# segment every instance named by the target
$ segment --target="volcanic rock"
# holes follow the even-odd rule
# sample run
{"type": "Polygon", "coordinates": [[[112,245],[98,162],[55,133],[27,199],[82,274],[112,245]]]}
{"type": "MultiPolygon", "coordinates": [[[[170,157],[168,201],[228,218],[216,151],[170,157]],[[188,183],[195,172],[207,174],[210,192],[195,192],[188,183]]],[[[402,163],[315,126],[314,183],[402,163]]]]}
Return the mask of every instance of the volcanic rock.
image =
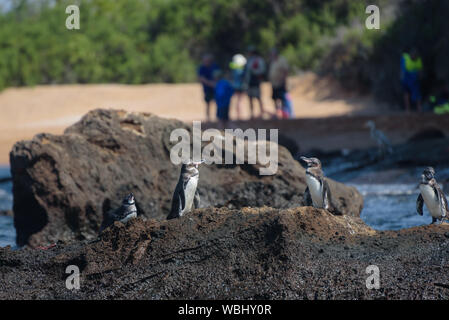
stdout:
{"type": "Polygon", "coordinates": [[[335,216],[324,210],[305,207],[290,209],[276,209],[264,207],[235,209],[219,208],[197,209],[178,219],[166,221],[134,219],[125,225],[118,222],[106,230],[98,241],[75,241],[68,243],[59,242],[56,246],[45,250],[27,248],[13,251],[9,248],[0,248],[0,299],[445,299],[449,298],[447,270],[447,257],[449,253],[449,225],[432,225],[396,231],[378,232],[367,227],[359,217],[335,216]],[[80,272],[80,290],[68,290],[64,284],[68,276],[66,269],[68,265],[78,267],[80,272]],[[377,266],[380,273],[379,289],[369,289],[366,284],[371,273],[367,273],[368,266],[377,266]]]}
{"type": "MultiPolygon", "coordinates": [[[[183,128],[192,133],[192,127],[180,121],[160,118],[146,113],[129,113],[124,111],[98,109],[88,113],[78,122],[65,130],[64,135],[40,134],[28,141],[21,141],[15,144],[10,154],[14,201],[13,208],[18,245],[47,245],[59,240],[92,239],[96,237],[104,214],[120,205],[121,200],[129,191],[134,193],[139,214],[146,218],[165,219],[170,209],[172,194],[178,179],[180,167],[170,162],[170,151],[175,142],[170,142],[170,134],[175,129],[183,128]]],[[[305,188],[305,170],[284,147],[279,147],[279,163],[276,175],[259,176],[259,165],[246,164],[238,165],[203,165],[200,169],[199,191],[203,207],[224,207],[233,208],[270,206],[276,208],[290,208],[300,206],[305,188]]],[[[355,189],[330,180],[336,207],[344,214],[358,217],[363,205],[363,198],[355,189]]]]}

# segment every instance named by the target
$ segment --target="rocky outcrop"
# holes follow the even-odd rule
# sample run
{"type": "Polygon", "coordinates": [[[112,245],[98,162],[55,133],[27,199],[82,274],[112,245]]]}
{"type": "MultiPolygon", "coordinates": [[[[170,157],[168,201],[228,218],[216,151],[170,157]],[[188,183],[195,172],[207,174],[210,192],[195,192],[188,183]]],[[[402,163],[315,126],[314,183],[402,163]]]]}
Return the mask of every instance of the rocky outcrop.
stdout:
{"type": "MultiPolygon", "coordinates": [[[[119,206],[122,196],[131,191],[135,194],[139,214],[146,218],[164,219],[168,213],[172,194],[179,175],[179,167],[170,162],[170,150],[174,143],[170,141],[170,133],[176,128],[184,128],[192,132],[192,128],[180,121],[159,118],[151,114],[126,112],[117,110],[95,110],[87,114],[77,123],[67,129],[63,135],[39,134],[29,141],[22,141],[15,144],[10,154],[14,201],[13,208],[18,245],[44,245],[58,240],[79,239],[91,239],[97,234],[103,215],[112,208],[119,206]]],[[[245,206],[260,207],[265,205],[276,208],[296,207],[302,204],[302,194],[305,188],[305,171],[284,147],[279,147],[279,164],[277,174],[269,176],[259,176],[258,165],[215,165],[203,166],[200,170],[199,192],[202,200],[202,207],[216,207],[241,208],[245,206]]],[[[330,181],[337,208],[345,214],[358,217],[363,205],[363,198],[354,188],[330,181]]]]}
{"type": "Polygon", "coordinates": [[[449,286],[447,274],[449,247],[449,225],[433,225],[397,231],[377,232],[366,226],[359,217],[335,216],[324,210],[305,207],[290,209],[276,209],[264,207],[235,210],[206,208],[195,210],[181,218],[167,221],[143,220],[139,218],[130,221],[127,225],[117,222],[104,232],[100,240],[95,242],[79,241],[68,243],[59,242],[56,246],[46,250],[25,249],[13,251],[8,248],[0,248],[0,299],[384,299],[449,299],[449,286]],[[67,290],[64,284],[68,276],[65,272],[67,265],[76,265],[80,271],[80,290],[67,290]],[[375,264],[380,270],[380,286],[379,290],[366,288],[366,268],[375,264]]]}

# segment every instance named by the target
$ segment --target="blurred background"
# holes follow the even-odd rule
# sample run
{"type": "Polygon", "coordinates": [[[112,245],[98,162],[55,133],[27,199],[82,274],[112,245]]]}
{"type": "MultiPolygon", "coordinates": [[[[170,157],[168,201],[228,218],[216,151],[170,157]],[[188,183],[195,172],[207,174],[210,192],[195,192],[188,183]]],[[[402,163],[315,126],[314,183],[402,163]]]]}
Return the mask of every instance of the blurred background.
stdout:
{"type": "MultiPolygon", "coordinates": [[[[0,163],[8,162],[8,152],[14,141],[27,138],[42,130],[57,133],[92,108],[109,107],[153,112],[161,116],[176,117],[188,120],[205,118],[203,94],[198,83],[198,68],[205,53],[212,54],[216,64],[225,71],[233,56],[239,53],[246,55],[248,46],[253,46],[269,65],[271,48],[276,48],[288,62],[289,87],[295,117],[322,117],[352,114],[375,114],[402,111],[404,107],[400,79],[400,56],[411,48],[417,49],[422,60],[421,89],[424,100],[446,86],[449,78],[449,64],[446,58],[449,52],[447,16],[449,12],[449,2],[440,0],[413,1],[409,0],[374,1],[334,0],[255,1],[243,0],[0,0],[0,89],[1,127],[0,144],[0,163]],[[366,8],[371,3],[380,8],[380,30],[365,28],[366,8]],[[80,8],[80,30],[68,30],[65,25],[67,17],[66,8],[74,3],[80,8]]],[[[261,96],[267,111],[274,111],[270,86],[262,82],[261,96]]],[[[242,118],[249,117],[247,99],[242,99],[242,118]]],[[[236,111],[230,108],[231,119],[236,117],[236,111]]],[[[267,80],[268,69],[263,80],[267,80]]]]}
{"type": "Polygon", "coordinates": [[[391,103],[399,103],[400,89],[398,82],[399,58],[403,51],[411,47],[417,48],[425,66],[425,86],[427,91],[437,82],[448,78],[449,69],[446,57],[449,53],[447,16],[449,9],[448,1],[434,0],[416,1],[392,0],[388,1],[314,0],[274,1],[224,0],[1,0],[0,33],[0,88],[45,84],[98,83],[142,84],[149,83],[183,83],[196,81],[196,70],[204,52],[212,53],[223,68],[235,53],[244,53],[249,44],[255,46],[262,56],[268,57],[271,48],[276,47],[291,65],[291,75],[304,71],[313,71],[334,76],[349,89],[371,92],[391,103]],[[80,7],[80,30],[65,29],[65,7],[74,3],[80,7]],[[381,24],[380,30],[365,29],[366,7],[374,3],[380,8],[381,24]]]}
{"type": "MultiPolygon", "coordinates": [[[[248,57],[248,51],[255,51],[268,65],[261,77],[261,97],[267,114],[260,115],[267,123],[258,122],[258,127],[282,127],[273,102],[269,73],[273,49],[288,62],[287,89],[292,110],[285,121],[285,135],[297,145],[295,151],[307,154],[319,152],[336,178],[349,183],[376,183],[376,174],[367,178],[366,170],[359,175],[341,173],[341,161],[346,162],[344,168],[357,167],[372,156],[360,153],[356,164],[341,159],[360,149],[376,152],[376,144],[363,124],[370,118],[380,124],[395,145],[404,144],[419,130],[431,131],[430,138],[445,137],[448,129],[444,110],[435,116],[436,100],[442,97],[444,108],[449,74],[449,1],[438,0],[211,0],[0,0],[0,167],[5,179],[0,184],[0,210],[9,210],[12,202],[8,172],[9,152],[16,141],[30,138],[39,131],[60,134],[89,110],[97,108],[121,108],[131,111],[144,111],[188,121],[206,118],[203,90],[199,81],[199,69],[207,53],[226,74],[236,53],[248,57]],[[401,82],[401,57],[415,49],[422,62],[419,78],[422,108],[423,113],[404,115],[404,88],[401,82]],[[73,4],[80,7],[80,30],[66,29],[66,7],[73,4]],[[380,10],[380,29],[365,28],[366,6],[376,4],[380,10]],[[321,127],[317,127],[319,119],[330,119],[321,127]],[[358,120],[361,124],[355,128],[350,125],[358,120]],[[355,117],[343,122],[339,117],[355,117]]],[[[390,188],[405,198],[397,203],[411,203],[410,212],[414,212],[415,179],[421,168],[412,167],[401,179],[394,175],[401,188],[395,185],[390,188]]],[[[358,185],[367,194],[391,195],[382,187],[364,186],[358,185]]],[[[248,120],[250,116],[248,100],[245,96],[241,103],[240,120],[248,120]]],[[[231,121],[237,118],[233,98],[229,112],[231,121]]],[[[425,223],[414,216],[407,226],[425,223]]],[[[404,227],[400,224],[376,226],[384,229],[404,227]]],[[[391,175],[384,174],[382,183],[390,181],[391,175]]],[[[215,123],[215,108],[213,104],[211,123],[215,123]]],[[[244,125],[240,122],[236,126],[253,126],[252,121],[244,125]]],[[[405,167],[404,162],[395,169],[405,167]]],[[[379,198],[372,198],[374,204],[379,198]]],[[[371,206],[373,212],[379,209],[371,206]]]]}

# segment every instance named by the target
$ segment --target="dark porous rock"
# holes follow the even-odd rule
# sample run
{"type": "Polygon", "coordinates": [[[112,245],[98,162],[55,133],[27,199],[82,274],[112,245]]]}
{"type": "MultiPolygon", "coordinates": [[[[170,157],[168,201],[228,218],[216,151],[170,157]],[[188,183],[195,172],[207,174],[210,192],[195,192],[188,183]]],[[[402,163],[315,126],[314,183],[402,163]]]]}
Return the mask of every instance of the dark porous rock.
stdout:
{"type": "MultiPolygon", "coordinates": [[[[170,150],[177,142],[170,142],[170,134],[174,129],[183,128],[192,133],[192,127],[180,121],[160,118],[150,114],[98,109],[88,113],[78,122],[65,130],[64,135],[39,134],[29,141],[21,141],[15,144],[10,154],[14,201],[13,206],[18,245],[47,245],[58,240],[82,239],[92,239],[97,235],[104,213],[119,206],[124,195],[132,191],[135,195],[139,214],[147,218],[165,219],[171,206],[171,197],[179,176],[180,166],[170,162],[170,150]]],[[[258,172],[259,165],[201,165],[200,170],[199,192],[201,197],[201,207],[217,207],[240,208],[246,206],[256,207],[267,206],[278,208],[296,207],[302,203],[302,195],[305,189],[305,171],[284,147],[279,147],[279,165],[276,175],[262,176],[258,172]]],[[[362,197],[354,188],[330,181],[337,208],[346,215],[359,216],[363,203],[362,197]]]]}
{"type": "Polygon", "coordinates": [[[447,270],[449,249],[449,224],[433,225],[396,231],[378,232],[371,229],[358,217],[333,215],[324,210],[305,207],[290,209],[276,209],[265,207],[234,210],[223,208],[207,208],[194,210],[181,218],[165,221],[134,219],[125,225],[118,222],[106,230],[98,241],[76,241],[58,244],[46,250],[32,249],[13,250],[0,247],[0,299],[445,299],[449,298],[447,270]],[[71,264],[80,269],[80,290],[66,290],[66,269],[71,264]],[[373,265],[378,266],[380,274],[380,289],[367,289],[366,282],[371,273],[366,269],[373,265]]]}
{"type": "Polygon", "coordinates": [[[443,139],[446,137],[445,136],[444,132],[443,132],[437,128],[426,128],[419,132],[418,132],[411,137],[409,138],[408,142],[415,142],[424,140],[437,139],[443,139]]]}

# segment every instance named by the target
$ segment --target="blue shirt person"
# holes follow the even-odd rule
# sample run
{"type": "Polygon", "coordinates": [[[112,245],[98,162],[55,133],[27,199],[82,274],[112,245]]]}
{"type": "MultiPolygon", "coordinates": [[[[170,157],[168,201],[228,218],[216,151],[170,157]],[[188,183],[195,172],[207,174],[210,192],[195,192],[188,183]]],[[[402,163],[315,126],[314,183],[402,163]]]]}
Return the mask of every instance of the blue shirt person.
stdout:
{"type": "Polygon", "coordinates": [[[219,72],[216,72],[216,77],[217,75],[218,80],[215,87],[215,99],[217,106],[217,117],[220,122],[224,125],[229,119],[229,112],[231,100],[234,92],[234,88],[230,82],[219,74],[219,72]]]}
{"type": "Polygon", "coordinates": [[[219,70],[218,66],[213,62],[213,58],[211,54],[206,54],[203,58],[201,66],[198,69],[198,78],[203,87],[204,95],[204,99],[206,103],[206,115],[208,122],[210,119],[210,105],[214,98],[214,86],[215,88],[214,73],[215,71],[219,70]]]}

